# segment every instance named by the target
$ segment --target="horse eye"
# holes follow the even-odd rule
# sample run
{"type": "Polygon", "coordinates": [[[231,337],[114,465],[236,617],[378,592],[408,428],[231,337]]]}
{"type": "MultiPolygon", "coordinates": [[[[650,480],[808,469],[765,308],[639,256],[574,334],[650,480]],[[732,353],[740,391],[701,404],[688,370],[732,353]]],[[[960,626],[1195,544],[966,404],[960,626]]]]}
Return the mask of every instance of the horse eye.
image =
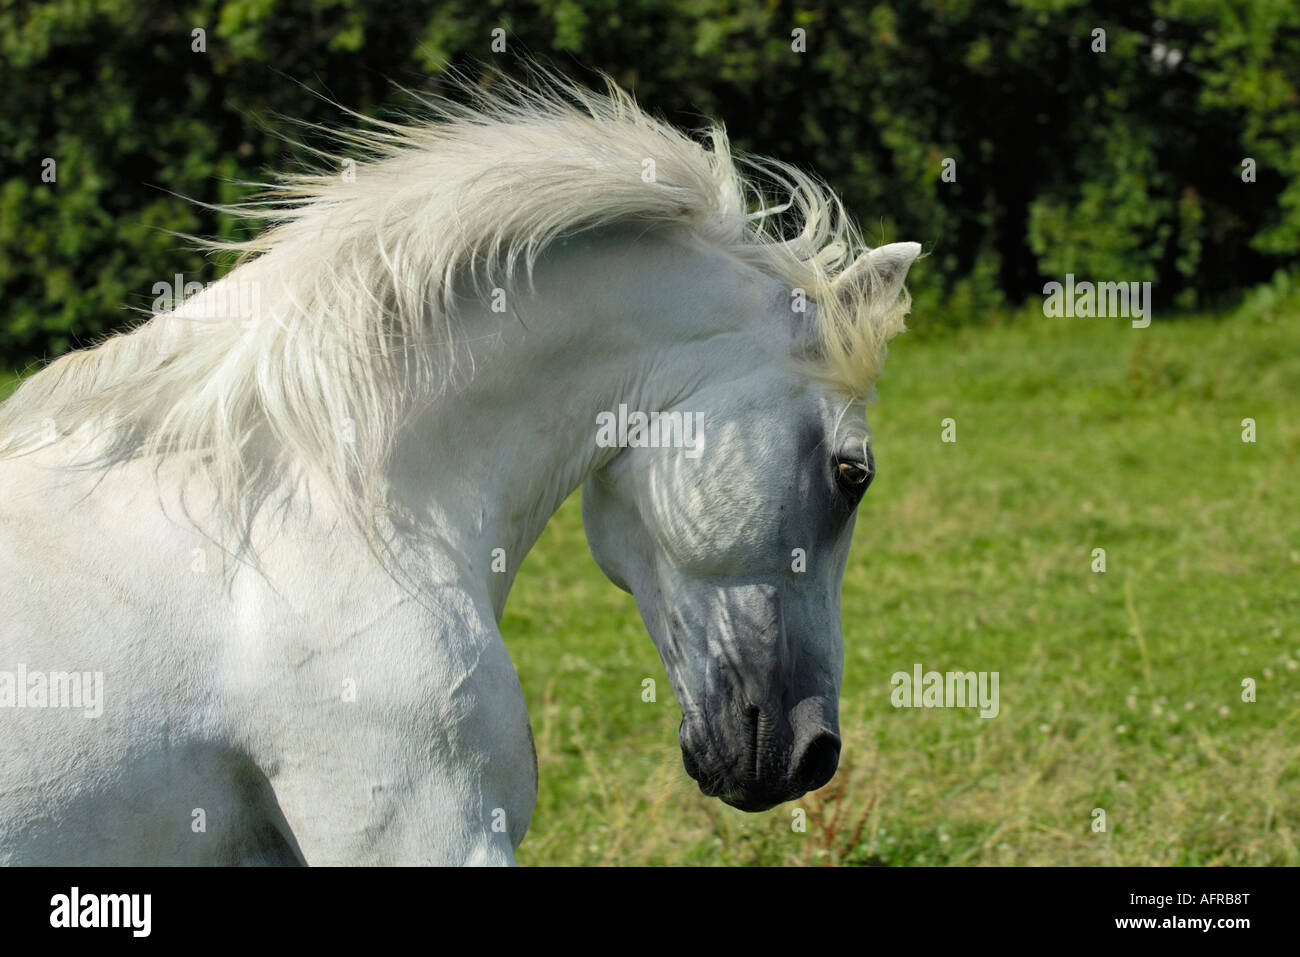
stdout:
{"type": "Polygon", "coordinates": [[[873,470],[865,463],[853,461],[838,462],[836,469],[837,477],[842,486],[855,493],[862,493],[870,483],[874,475],[873,470]]]}

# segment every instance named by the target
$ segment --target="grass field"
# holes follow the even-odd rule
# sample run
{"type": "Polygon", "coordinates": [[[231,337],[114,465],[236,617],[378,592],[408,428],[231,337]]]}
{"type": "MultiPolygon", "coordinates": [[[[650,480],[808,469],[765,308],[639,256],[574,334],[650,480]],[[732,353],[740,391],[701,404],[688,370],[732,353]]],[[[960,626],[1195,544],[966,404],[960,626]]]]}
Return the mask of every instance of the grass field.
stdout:
{"type": "Polygon", "coordinates": [[[701,796],[682,768],[676,732],[680,714],[632,599],[603,580],[586,549],[576,495],[564,506],[524,565],[502,627],[528,697],[540,765],[539,805],[518,859],[525,864],[1300,864],[1300,420],[1300,301],[1259,296],[1234,315],[1160,322],[1140,331],[1119,320],[1049,319],[1029,314],[1005,326],[897,340],[871,416],[879,476],[863,504],[843,591],[845,651],[841,771],[823,791],[761,815],[748,815],[701,796]],[[1000,672],[1000,715],[984,721],[971,710],[893,709],[889,677],[918,663],[927,670],[1000,672]],[[941,419],[956,421],[957,442],[940,442],[941,419]],[[642,680],[657,679],[658,702],[642,702],[642,680]],[[1242,419],[1257,422],[1257,443],[1242,442],[1242,419]],[[1257,702],[1242,702],[1243,678],[1257,683],[1257,702]],[[1106,573],[1092,571],[1094,548],[1106,549],[1106,573]],[[806,813],[806,832],[792,829],[796,807],[806,813]],[[1097,808],[1106,811],[1106,832],[1092,830],[1097,808]]]}
{"type": "Polygon", "coordinates": [[[863,505],[843,589],[845,651],[842,769],[827,789],[764,814],[748,815],[701,796],[683,770],[677,742],[678,709],[632,599],[605,582],[586,551],[576,495],[557,515],[523,568],[502,626],[529,700],[541,774],[538,808],[518,858],[524,864],[1300,864],[1300,406],[1300,307],[1258,298],[1234,315],[1154,322],[1142,331],[1121,320],[1024,318],[999,328],[897,340],[870,415],[879,475],[863,505]],[[931,671],[999,671],[1001,714],[985,721],[968,709],[894,709],[889,676],[917,664],[931,671]],[[941,419],[956,420],[957,442],[940,442],[941,419]],[[656,678],[658,702],[643,703],[641,682],[656,678]],[[1255,679],[1257,702],[1242,702],[1243,678],[1255,679]],[[1106,573],[1092,571],[1094,547],[1106,549],[1106,573]],[[1257,422],[1257,442],[1242,442],[1244,418],[1257,422]],[[1096,808],[1106,811],[1106,832],[1092,830],[1096,808]],[[796,807],[806,811],[807,831],[793,830],[796,807]]]}

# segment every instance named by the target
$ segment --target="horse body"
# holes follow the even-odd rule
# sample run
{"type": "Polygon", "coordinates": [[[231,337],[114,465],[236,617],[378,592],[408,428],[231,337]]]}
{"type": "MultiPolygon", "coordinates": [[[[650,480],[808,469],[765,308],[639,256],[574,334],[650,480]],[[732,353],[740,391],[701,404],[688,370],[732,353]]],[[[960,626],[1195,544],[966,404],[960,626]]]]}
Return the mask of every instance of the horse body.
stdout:
{"type": "Polygon", "coordinates": [[[526,712],[481,583],[444,579],[422,605],[379,570],[364,547],[340,532],[320,504],[280,518],[279,533],[259,556],[259,568],[228,562],[202,533],[179,518],[180,501],[161,502],[147,463],[125,466],[104,476],[41,474],[39,462],[13,461],[0,470],[9,493],[0,515],[0,576],[12,583],[0,639],[2,659],[52,671],[74,662],[104,674],[105,714],[90,721],[79,710],[21,709],[5,713],[4,760],[0,762],[0,855],[9,863],[173,863],[507,861],[532,808],[532,771],[526,712]],[[479,799],[505,809],[516,820],[516,833],[458,832],[447,824],[480,812],[479,799]],[[501,766],[466,773],[461,761],[489,753],[525,772],[503,776],[501,766]],[[49,508],[59,509],[61,534],[51,540],[49,508]]]}
{"type": "MultiPolygon", "coordinates": [[[[834,487],[836,448],[868,449],[864,424],[844,426],[852,401],[789,361],[811,333],[790,311],[790,285],[700,238],[688,225],[589,228],[547,243],[534,264],[528,289],[509,287],[510,310],[499,312],[460,279],[456,368],[443,392],[402,415],[383,466],[383,555],[352,522],[329,475],[307,463],[273,482],[236,548],[213,538],[211,516],[223,508],[222,487],[175,456],[128,456],[107,467],[74,467],[86,450],[70,424],[55,442],[0,457],[0,575],[7,609],[0,621],[0,667],[103,672],[103,716],[40,706],[0,711],[0,862],[26,864],[253,863],[510,863],[534,809],[538,772],[522,690],[497,625],[519,564],[563,499],[585,482],[584,516],[595,557],[614,581],[634,593],[683,706],[683,757],[704,791],[756,811],[829,780],[838,752],[837,698],[840,667],[838,591],[857,501],[834,487]],[[607,448],[597,442],[596,416],[621,404],[644,410],[690,409],[704,425],[708,451],[696,462],[681,449],[607,448]],[[808,552],[807,567],[790,574],[793,548],[808,552]]],[[[266,253],[223,280],[265,283],[258,321],[287,324],[273,278],[294,269],[294,248],[266,253]]],[[[883,247],[868,274],[878,296],[895,299],[914,248],[883,247]]],[[[184,341],[194,303],[134,334],[184,341]]]]}

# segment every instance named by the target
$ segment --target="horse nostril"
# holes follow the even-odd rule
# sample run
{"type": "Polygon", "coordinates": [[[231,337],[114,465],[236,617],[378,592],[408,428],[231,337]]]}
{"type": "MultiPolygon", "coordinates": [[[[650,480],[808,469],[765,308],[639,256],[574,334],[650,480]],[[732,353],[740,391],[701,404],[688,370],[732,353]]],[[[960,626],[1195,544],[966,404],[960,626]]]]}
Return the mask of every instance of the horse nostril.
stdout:
{"type": "Polygon", "coordinates": [[[835,734],[824,732],[815,737],[805,748],[798,762],[795,777],[796,783],[806,791],[816,790],[829,782],[834,775],[837,767],[841,744],[840,738],[835,734]]]}

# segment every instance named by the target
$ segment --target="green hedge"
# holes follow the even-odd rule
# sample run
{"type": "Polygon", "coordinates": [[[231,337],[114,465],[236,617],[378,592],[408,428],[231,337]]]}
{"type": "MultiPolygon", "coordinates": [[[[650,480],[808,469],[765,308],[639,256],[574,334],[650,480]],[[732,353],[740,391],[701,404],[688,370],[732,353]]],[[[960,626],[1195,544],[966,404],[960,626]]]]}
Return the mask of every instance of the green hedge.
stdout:
{"type": "Polygon", "coordinates": [[[514,73],[524,53],[540,55],[581,78],[604,69],[671,121],[698,126],[701,113],[723,118],[740,148],[772,154],[817,171],[837,188],[871,237],[917,239],[933,253],[912,280],[927,323],[962,323],[1038,294],[1045,279],[1071,271],[1104,279],[1151,280],[1160,306],[1216,306],[1294,261],[1300,245],[1300,6],[1289,0],[1137,0],[1122,2],[927,0],[873,4],[695,0],[317,0],[140,0],[60,0],[0,8],[0,146],[5,178],[0,187],[0,361],[20,364],[87,343],[149,305],[153,283],[173,277],[213,279],[220,268],[187,249],[168,230],[230,236],[242,229],[176,197],[229,202],[243,195],[236,183],[301,160],[273,131],[293,132],[281,115],[338,124],[343,118],[318,93],[365,112],[396,108],[405,102],[393,82],[427,89],[448,65],[490,64],[514,73]],[[490,49],[495,28],[507,30],[507,52],[490,49]],[[56,160],[57,182],[41,181],[45,159],[56,160]],[[1256,182],[1242,182],[1242,161],[1256,161],[1256,182]],[[945,158],[956,162],[956,182],[940,180],[945,158]],[[205,30],[206,52],[193,51],[193,29],[205,30]],[[1092,51],[1097,28],[1105,29],[1106,52],[1092,51]],[[792,50],[795,30],[804,30],[806,53],[792,50]]]}

